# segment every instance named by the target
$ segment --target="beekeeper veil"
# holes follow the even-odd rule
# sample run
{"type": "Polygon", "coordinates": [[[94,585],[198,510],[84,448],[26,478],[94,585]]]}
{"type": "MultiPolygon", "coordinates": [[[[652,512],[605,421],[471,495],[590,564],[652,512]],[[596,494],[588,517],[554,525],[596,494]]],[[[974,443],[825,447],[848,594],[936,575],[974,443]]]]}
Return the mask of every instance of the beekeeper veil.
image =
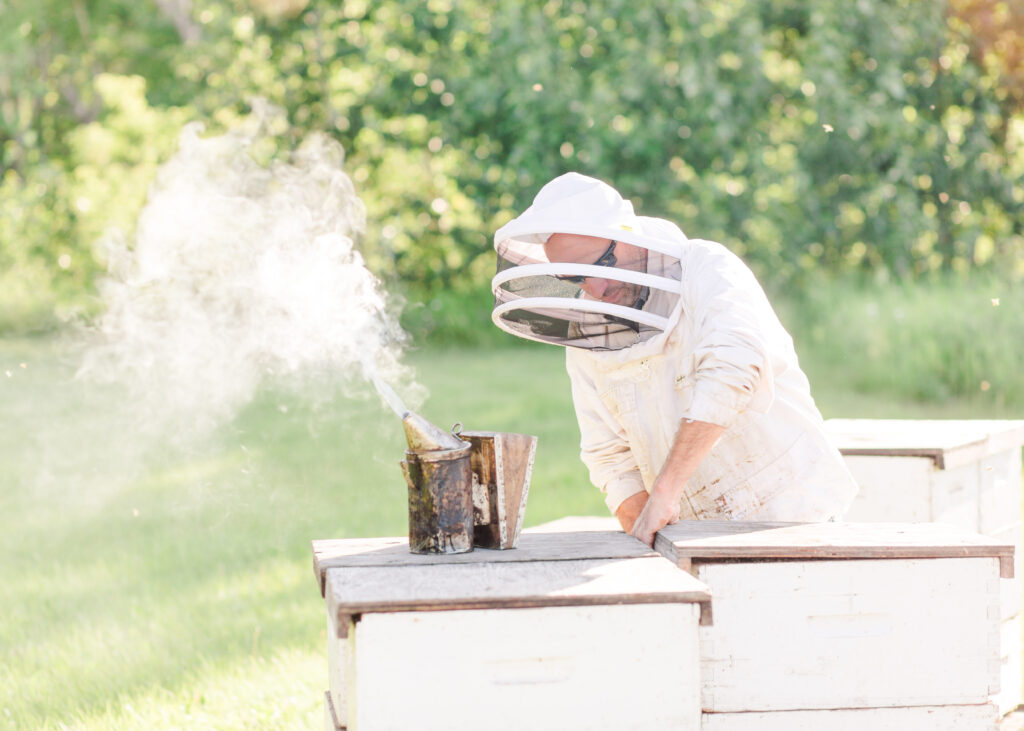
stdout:
{"type": "Polygon", "coordinates": [[[680,250],[686,240],[680,229],[666,220],[636,216],[631,203],[603,181],[570,172],[551,181],[540,190],[529,208],[494,234],[499,267],[491,283],[496,303],[491,317],[498,327],[519,337],[568,346],[605,350],[627,348],[667,330],[678,305],[680,289],[680,250]]]}

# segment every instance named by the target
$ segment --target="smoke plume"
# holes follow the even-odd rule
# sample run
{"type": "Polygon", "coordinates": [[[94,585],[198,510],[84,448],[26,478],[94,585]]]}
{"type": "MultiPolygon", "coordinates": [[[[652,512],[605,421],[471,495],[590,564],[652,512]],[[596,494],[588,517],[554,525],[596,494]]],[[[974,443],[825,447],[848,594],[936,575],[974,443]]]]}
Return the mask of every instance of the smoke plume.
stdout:
{"type": "Polygon", "coordinates": [[[404,336],[378,280],[368,270],[354,243],[365,227],[365,209],[343,169],[344,154],[340,145],[322,134],[311,134],[295,150],[262,164],[258,159],[284,125],[281,113],[259,104],[244,125],[219,136],[202,137],[202,125],[191,124],[182,131],[179,150],[158,172],[132,238],[112,235],[105,242],[109,273],[100,290],[106,311],[94,324],[92,341],[77,375],[83,379],[124,382],[131,390],[133,407],[148,424],[178,427],[184,421],[200,432],[230,420],[268,378],[277,386],[316,383],[346,386],[365,379],[406,384],[409,398],[423,397],[398,359],[404,336]]]}

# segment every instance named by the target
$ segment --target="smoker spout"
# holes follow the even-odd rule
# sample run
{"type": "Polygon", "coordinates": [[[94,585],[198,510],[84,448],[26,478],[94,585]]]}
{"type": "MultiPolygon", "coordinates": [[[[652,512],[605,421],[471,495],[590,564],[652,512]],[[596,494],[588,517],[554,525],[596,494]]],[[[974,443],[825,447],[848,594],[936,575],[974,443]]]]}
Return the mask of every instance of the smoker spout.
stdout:
{"type": "Polygon", "coordinates": [[[410,411],[403,418],[403,425],[409,449],[414,452],[434,451],[439,450],[462,449],[468,445],[451,433],[446,432],[419,415],[410,411]]]}

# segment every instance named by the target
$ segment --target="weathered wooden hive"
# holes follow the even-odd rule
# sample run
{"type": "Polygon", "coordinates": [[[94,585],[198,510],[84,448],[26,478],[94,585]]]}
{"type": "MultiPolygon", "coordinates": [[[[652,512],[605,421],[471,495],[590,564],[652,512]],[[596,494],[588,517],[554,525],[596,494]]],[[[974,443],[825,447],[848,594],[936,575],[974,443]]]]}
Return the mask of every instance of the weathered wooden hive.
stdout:
{"type": "Polygon", "coordinates": [[[1000,714],[990,699],[999,691],[999,584],[1013,573],[1013,546],[948,526],[929,524],[809,524],[686,522],[665,528],[657,537],[658,556],[602,519],[565,519],[524,533],[518,551],[480,551],[452,556],[409,555],[404,538],[314,542],[315,569],[328,607],[329,689],[325,705],[329,729],[449,729],[463,718],[487,718],[488,728],[697,729],[708,731],[905,731],[992,731],[1000,714]]]}
{"type": "Polygon", "coordinates": [[[999,619],[1000,581],[1013,575],[1013,546],[944,525],[831,523],[803,524],[688,521],[667,527],[657,535],[655,548],[708,586],[712,593],[712,623],[701,628],[702,705],[705,731],[806,731],[832,729],[991,731],[999,714],[989,699],[999,691],[999,619]]]}
{"type": "Polygon", "coordinates": [[[701,721],[698,634],[701,607],[710,600],[706,587],[640,543],[621,533],[603,532],[580,539],[577,533],[525,533],[516,551],[479,550],[455,555],[411,555],[404,539],[314,541],[315,568],[327,606],[329,689],[324,700],[327,731],[342,729],[444,731],[473,724],[492,729],[636,729],[667,728],[698,731],[701,721]]]}
{"type": "Polygon", "coordinates": [[[1024,604],[1024,585],[1022,581],[1022,446],[1024,442],[1024,421],[998,420],[910,420],[832,419],[826,422],[827,430],[860,485],[860,491],[845,519],[849,521],[879,521],[936,522],[957,526],[1015,546],[1016,567],[1014,580],[1001,582],[1000,617],[1001,659],[1001,691],[992,697],[1002,715],[1024,703],[1022,664],[1022,608],[1024,604]]]}

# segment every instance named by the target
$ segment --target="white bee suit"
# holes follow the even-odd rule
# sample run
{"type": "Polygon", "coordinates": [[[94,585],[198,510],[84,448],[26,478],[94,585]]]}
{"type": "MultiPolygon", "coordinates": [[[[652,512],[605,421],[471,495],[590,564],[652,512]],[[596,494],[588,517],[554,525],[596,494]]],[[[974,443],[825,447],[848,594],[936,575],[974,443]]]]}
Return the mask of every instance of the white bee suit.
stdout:
{"type": "MultiPolygon", "coordinates": [[[[530,208],[495,234],[500,269],[493,286],[496,296],[495,323],[520,336],[568,345],[566,361],[581,435],[581,457],[613,513],[629,496],[651,488],[667,457],[681,421],[687,419],[720,425],[726,430],[688,482],[679,508],[682,519],[817,521],[842,515],[858,489],[837,450],[830,444],[790,338],[747,265],[717,242],[690,240],[669,221],[635,216],[631,204],[603,182],[570,172],[542,188],[530,208]],[[558,267],[563,277],[574,264],[545,264],[542,243],[555,231],[601,237],[646,247],[649,295],[631,309],[600,315],[616,324],[635,319],[636,323],[604,333],[593,322],[580,324],[572,309],[582,307],[592,319],[600,314],[577,292],[557,307],[550,296],[533,297],[530,286],[513,287],[514,295],[507,294],[506,283],[515,279],[508,265],[531,267],[529,281],[537,280],[536,267],[558,267]],[[570,324],[563,328],[552,326],[560,319],[570,324]]],[[[596,272],[582,264],[589,276],[613,277],[607,268],[596,272]]]]}

